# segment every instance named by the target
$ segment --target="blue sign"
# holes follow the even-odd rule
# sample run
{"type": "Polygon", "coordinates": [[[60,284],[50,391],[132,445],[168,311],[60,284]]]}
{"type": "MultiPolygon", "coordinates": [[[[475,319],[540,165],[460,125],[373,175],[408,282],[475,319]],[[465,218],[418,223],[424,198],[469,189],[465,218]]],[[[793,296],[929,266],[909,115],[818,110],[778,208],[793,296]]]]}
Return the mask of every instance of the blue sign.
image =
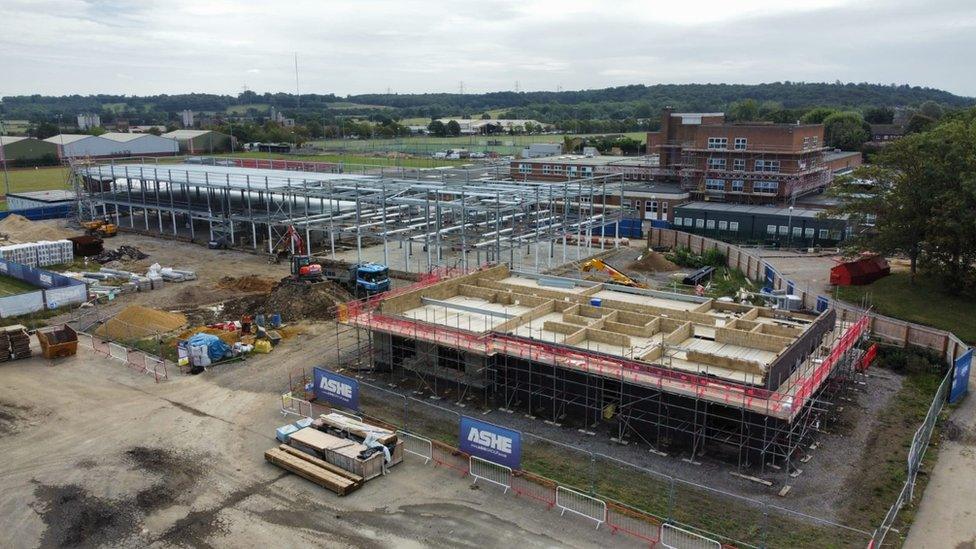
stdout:
{"type": "Polygon", "coordinates": [[[772,266],[767,264],[765,267],[765,276],[764,278],[766,287],[775,288],[774,284],[775,280],[775,271],[772,266]]]}
{"type": "Polygon", "coordinates": [[[521,448],[521,432],[506,428],[465,416],[460,418],[460,450],[483,459],[515,469],[520,468],[521,448]]]}
{"type": "Polygon", "coordinates": [[[787,294],[791,295],[795,293],[795,285],[794,281],[788,280],[787,281],[787,294]]]}
{"type": "Polygon", "coordinates": [[[949,402],[954,403],[958,402],[961,398],[967,394],[970,369],[973,357],[973,350],[969,349],[965,353],[955,360],[954,367],[953,379],[950,391],[949,402]]]}
{"type": "Polygon", "coordinates": [[[822,312],[828,309],[829,305],[829,298],[824,296],[817,296],[816,303],[816,312],[822,312]]]}
{"type": "Polygon", "coordinates": [[[359,386],[357,380],[316,366],[313,370],[313,378],[314,390],[317,400],[323,400],[332,404],[355,410],[359,410],[359,386]]]}

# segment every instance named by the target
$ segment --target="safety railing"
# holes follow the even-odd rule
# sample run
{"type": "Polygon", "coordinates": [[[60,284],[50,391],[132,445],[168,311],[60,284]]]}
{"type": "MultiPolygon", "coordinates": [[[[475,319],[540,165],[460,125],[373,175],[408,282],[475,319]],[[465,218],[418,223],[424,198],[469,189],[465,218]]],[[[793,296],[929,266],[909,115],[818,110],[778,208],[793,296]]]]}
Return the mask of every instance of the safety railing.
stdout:
{"type": "Polygon", "coordinates": [[[661,537],[660,542],[662,546],[671,549],[721,549],[721,543],[701,535],[668,523],[665,523],[660,529],[661,537]]]}
{"type": "Polygon", "coordinates": [[[469,456],[469,474],[474,479],[472,483],[475,484],[479,479],[502,487],[505,494],[511,488],[512,468],[502,465],[474,456],[469,456]]]}
{"type": "Polygon", "coordinates": [[[425,460],[424,463],[425,465],[431,461],[433,457],[433,449],[432,442],[428,439],[413,434],[403,430],[397,430],[398,438],[404,442],[403,448],[405,452],[419,457],[425,460]]]}
{"type": "Polygon", "coordinates": [[[306,400],[295,397],[290,393],[283,393],[281,396],[281,406],[280,410],[283,416],[294,415],[307,418],[313,418],[312,403],[306,400]]]}
{"type": "Polygon", "coordinates": [[[595,521],[597,530],[606,521],[607,515],[607,505],[605,501],[572,489],[561,486],[557,486],[556,491],[556,507],[561,509],[560,515],[564,515],[566,511],[595,521]]]}

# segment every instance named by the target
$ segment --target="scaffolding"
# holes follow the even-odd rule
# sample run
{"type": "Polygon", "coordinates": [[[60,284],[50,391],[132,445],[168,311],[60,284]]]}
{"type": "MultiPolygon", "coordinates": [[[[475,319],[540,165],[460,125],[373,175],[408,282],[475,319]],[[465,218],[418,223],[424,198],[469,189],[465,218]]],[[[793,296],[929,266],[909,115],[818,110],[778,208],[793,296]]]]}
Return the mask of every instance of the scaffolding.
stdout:
{"type": "MultiPolygon", "coordinates": [[[[614,440],[648,445],[653,451],[682,453],[693,463],[706,453],[737,464],[738,469],[769,473],[776,470],[798,475],[806,448],[835,412],[834,401],[846,391],[854,390],[861,343],[866,334],[867,320],[839,321],[832,309],[818,315],[800,338],[780,355],[790,368],[782,380],[765,379],[748,383],[723,379],[718,368],[694,373],[670,364],[682,350],[662,342],[660,351],[629,357],[513,333],[510,328],[518,318],[491,318],[490,327],[475,326],[462,314],[446,318],[437,311],[441,304],[428,301],[433,317],[409,317],[385,310],[376,299],[342,305],[338,316],[342,327],[337,332],[337,351],[343,362],[387,377],[394,383],[437,398],[450,398],[461,404],[472,402],[506,411],[519,411],[556,425],[569,425],[587,432],[606,431],[614,440]]],[[[444,287],[470,282],[471,271],[457,270],[438,274],[400,292],[436,296],[444,287]]],[[[515,294],[513,298],[533,306],[532,296],[515,294]]],[[[709,299],[699,309],[719,305],[709,299]]],[[[445,311],[464,305],[444,303],[445,311]]]]}
{"type": "Polygon", "coordinates": [[[292,233],[302,236],[309,254],[340,255],[358,262],[370,260],[412,272],[428,272],[440,266],[473,267],[490,261],[540,270],[591,254],[593,249],[619,245],[615,230],[620,219],[636,215],[625,207],[605,205],[607,196],[623,194],[622,175],[590,177],[562,183],[517,183],[484,177],[473,181],[470,171],[456,170],[449,175],[438,170],[409,173],[403,170],[364,170],[353,174],[337,165],[301,163],[299,167],[316,171],[253,167],[241,160],[223,159],[212,164],[124,162],[73,163],[72,171],[81,219],[109,218],[123,229],[264,253],[296,252],[292,233]]]}

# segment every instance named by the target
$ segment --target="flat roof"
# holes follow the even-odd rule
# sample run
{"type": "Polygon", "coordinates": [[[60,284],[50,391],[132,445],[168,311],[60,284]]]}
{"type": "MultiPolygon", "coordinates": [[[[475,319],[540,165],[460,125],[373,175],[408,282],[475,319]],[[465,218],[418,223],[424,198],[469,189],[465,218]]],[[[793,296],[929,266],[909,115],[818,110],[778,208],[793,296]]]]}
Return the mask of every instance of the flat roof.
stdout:
{"type": "Polygon", "coordinates": [[[857,151],[830,151],[825,154],[825,161],[830,161],[848,157],[859,156],[862,154],[857,151]]]}
{"type": "Polygon", "coordinates": [[[654,166],[658,165],[659,160],[657,155],[628,156],[619,156],[603,155],[589,156],[577,154],[562,154],[557,155],[516,160],[512,162],[525,163],[523,162],[557,164],[585,165],[600,166],[613,164],[632,165],[641,165],[654,166]]]}
{"type": "Polygon", "coordinates": [[[210,133],[220,133],[213,130],[199,130],[184,129],[180,130],[176,130],[162,134],[162,137],[174,139],[191,139],[210,133]]]}
{"type": "Polygon", "coordinates": [[[251,168],[232,166],[218,166],[195,164],[169,164],[116,163],[109,165],[102,164],[78,168],[79,172],[91,177],[103,179],[128,177],[134,179],[156,180],[166,182],[183,183],[247,189],[249,183],[252,190],[264,190],[266,178],[268,188],[278,189],[293,186],[302,187],[302,182],[319,183],[340,181],[377,180],[378,176],[355,174],[346,174],[251,168]]]}
{"type": "Polygon", "coordinates": [[[736,213],[742,214],[763,215],[789,216],[805,218],[817,218],[824,211],[821,209],[811,209],[800,206],[794,206],[791,214],[789,206],[773,205],[766,206],[760,205],[734,204],[713,202],[690,202],[688,203],[676,206],[676,208],[736,213]]]}
{"type": "Polygon", "coordinates": [[[7,194],[7,198],[12,197],[48,202],[74,201],[76,198],[76,192],[67,190],[47,190],[43,191],[20,192],[7,194]]]}
{"type": "Polygon", "coordinates": [[[624,193],[645,193],[674,194],[687,196],[689,193],[681,188],[680,184],[675,183],[657,182],[648,182],[637,184],[624,184],[624,193]]]}
{"type": "Polygon", "coordinates": [[[764,385],[766,376],[774,362],[801,337],[818,316],[810,314],[779,311],[763,307],[720,302],[707,298],[669,292],[625,287],[607,283],[510,271],[504,264],[479,273],[445,281],[383,300],[380,313],[483,335],[490,332],[512,335],[617,357],[650,365],[752,385],[764,385]]]}

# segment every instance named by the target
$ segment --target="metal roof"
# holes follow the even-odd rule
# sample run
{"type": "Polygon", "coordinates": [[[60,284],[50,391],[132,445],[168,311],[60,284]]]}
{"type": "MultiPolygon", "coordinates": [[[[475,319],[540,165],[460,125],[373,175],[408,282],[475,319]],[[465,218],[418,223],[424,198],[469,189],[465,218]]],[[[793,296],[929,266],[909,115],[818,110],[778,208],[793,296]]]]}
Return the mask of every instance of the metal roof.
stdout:
{"type": "Polygon", "coordinates": [[[63,144],[68,144],[85,139],[92,138],[98,139],[98,136],[86,134],[59,134],[43,140],[60,145],[63,144]]]}
{"type": "Polygon", "coordinates": [[[305,182],[312,184],[341,181],[365,181],[378,180],[377,176],[363,175],[248,168],[232,166],[217,166],[193,164],[125,164],[107,165],[102,164],[83,168],[78,171],[99,179],[118,178],[142,179],[166,182],[187,183],[194,185],[247,189],[249,185],[255,191],[267,188],[282,189],[292,186],[301,188],[305,182]]]}
{"type": "Polygon", "coordinates": [[[780,205],[757,205],[735,204],[712,202],[692,202],[681,205],[675,207],[679,209],[689,209],[720,212],[724,212],[748,215],[761,215],[788,216],[810,218],[817,218],[825,210],[819,209],[812,209],[801,207],[794,207],[791,214],[789,207],[780,205]]]}
{"type": "Polygon", "coordinates": [[[150,137],[148,138],[159,137],[146,133],[132,133],[110,132],[101,135],[100,137],[118,142],[127,142],[142,138],[150,137]]]}
{"type": "Polygon", "coordinates": [[[162,134],[162,137],[174,139],[193,139],[209,133],[221,133],[211,130],[199,130],[184,129],[180,130],[176,130],[162,134]]]}
{"type": "Polygon", "coordinates": [[[0,146],[3,146],[27,139],[27,137],[19,136],[0,136],[0,146]]]}

